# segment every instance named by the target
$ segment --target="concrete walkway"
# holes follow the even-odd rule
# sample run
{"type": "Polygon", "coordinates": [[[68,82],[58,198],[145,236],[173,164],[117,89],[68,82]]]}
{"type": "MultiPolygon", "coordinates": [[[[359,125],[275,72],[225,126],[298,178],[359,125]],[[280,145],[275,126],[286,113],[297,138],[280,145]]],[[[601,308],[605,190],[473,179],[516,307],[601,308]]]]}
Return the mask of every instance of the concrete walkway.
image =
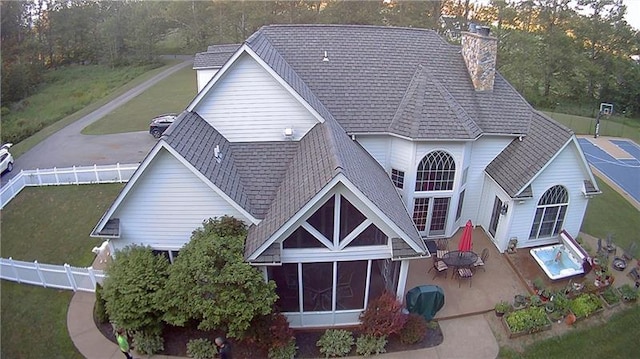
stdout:
{"type": "MultiPolygon", "coordinates": [[[[439,321],[444,338],[443,343],[436,347],[406,352],[392,353],[376,356],[380,358],[404,358],[409,359],[416,358],[434,358],[449,359],[459,358],[492,359],[497,357],[499,349],[498,344],[487,322],[481,314],[465,317],[439,321]]],[[[67,315],[67,325],[71,339],[76,347],[83,356],[90,359],[122,359],[123,357],[116,344],[105,338],[96,326],[93,320],[93,309],[95,301],[95,293],[76,292],[71,301],[67,315]]],[[[176,359],[181,357],[156,355],[150,357],[156,359],[176,359]]]]}

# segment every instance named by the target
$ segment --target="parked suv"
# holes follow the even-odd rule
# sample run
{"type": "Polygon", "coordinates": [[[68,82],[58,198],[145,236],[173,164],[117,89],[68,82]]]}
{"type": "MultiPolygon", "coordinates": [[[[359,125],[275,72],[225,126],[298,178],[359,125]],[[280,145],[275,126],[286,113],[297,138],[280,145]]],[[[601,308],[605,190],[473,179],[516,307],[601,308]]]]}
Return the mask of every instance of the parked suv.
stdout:
{"type": "Polygon", "coordinates": [[[0,147],[0,173],[8,172],[12,171],[13,167],[14,160],[10,152],[9,153],[9,149],[12,145],[12,143],[6,143],[0,147]]]}
{"type": "Polygon", "coordinates": [[[149,133],[155,138],[160,138],[164,132],[174,121],[177,116],[176,114],[165,114],[154,117],[151,121],[149,129],[149,133]]]}

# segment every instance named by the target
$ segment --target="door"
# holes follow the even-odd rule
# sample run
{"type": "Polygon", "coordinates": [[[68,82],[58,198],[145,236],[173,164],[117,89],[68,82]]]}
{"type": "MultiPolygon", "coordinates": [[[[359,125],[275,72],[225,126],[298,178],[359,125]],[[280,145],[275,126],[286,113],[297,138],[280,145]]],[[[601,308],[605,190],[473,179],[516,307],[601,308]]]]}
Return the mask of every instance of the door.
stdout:
{"type": "Polygon", "coordinates": [[[413,218],[416,225],[421,234],[427,237],[441,236],[445,235],[446,226],[450,203],[450,197],[436,198],[423,197],[414,199],[414,205],[413,218]]]}

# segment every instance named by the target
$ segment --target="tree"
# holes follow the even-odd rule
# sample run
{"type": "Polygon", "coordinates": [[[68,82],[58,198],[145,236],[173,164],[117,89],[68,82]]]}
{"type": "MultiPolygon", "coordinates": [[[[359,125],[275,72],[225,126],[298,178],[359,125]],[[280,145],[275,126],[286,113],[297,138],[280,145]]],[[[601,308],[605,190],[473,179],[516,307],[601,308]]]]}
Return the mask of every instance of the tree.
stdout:
{"type": "Polygon", "coordinates": [[[164,257],[155,255],[149,247],[133,246],[127,247],[116,253],[116,257],[106,271],[106,276],[103,287],[102,296],[105,300],[106,310],[112,322],[123,329],[135,331],[140,330],[144,331],[150,328],[157,328],[160,323],[160,299],[159,292],[164,286],[166,282],[169,263],[164,257]]]}
{"type": "Polygon", "coordinates": [[[242,222],[226,216],[218,219],[210,219],[204,222],[202,227],[194,231],[189,243],[184,246],[175,262],[169,269],[169,278],[162,294],[163,300],[164,320],[171,324],[181,326],[193,319],[199,323],[198,328],[204,330],[225,329],[228,337],[241,338],[249,327],[253,317],[270,314],[277,298],[274,281],[266,282],[262,273],[244,261],[243,254],[246,231],[242,222]]]}

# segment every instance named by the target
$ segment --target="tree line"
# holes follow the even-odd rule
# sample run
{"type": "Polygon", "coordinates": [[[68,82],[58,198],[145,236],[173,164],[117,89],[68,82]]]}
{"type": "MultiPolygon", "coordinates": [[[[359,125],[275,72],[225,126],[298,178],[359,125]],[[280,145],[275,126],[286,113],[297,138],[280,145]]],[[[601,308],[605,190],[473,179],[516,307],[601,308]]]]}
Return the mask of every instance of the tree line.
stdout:
{"type": "Polygon", "coordinates": [[[489,25],[499,40],[498,69],[534,106],[551,108],[568,104],[593,109],[601,102],[613,103],[617,112],[636,117],[640,114],[640,62],[630,56],[640,54],[640,33],[629,26],[624,19],[626,8],[620,0],[493,0],[486,6],[467,0],[402,1],[398,0],[372,1],[320,0],[267,1],[164,1],[26,0],[22,1],[0,1],[2,68],[2,106],[18,101],[29,95],[41,80],[45,70],[76,64],[100,64],[118,66],[154,62],[161,51],[190,54],[205,50],[210,44],[239,43],[265,24],[301,23],[363,24],[428,28],[444,33],[443,17],[457,18],[464,28],[469,21],[489,25]]]}

